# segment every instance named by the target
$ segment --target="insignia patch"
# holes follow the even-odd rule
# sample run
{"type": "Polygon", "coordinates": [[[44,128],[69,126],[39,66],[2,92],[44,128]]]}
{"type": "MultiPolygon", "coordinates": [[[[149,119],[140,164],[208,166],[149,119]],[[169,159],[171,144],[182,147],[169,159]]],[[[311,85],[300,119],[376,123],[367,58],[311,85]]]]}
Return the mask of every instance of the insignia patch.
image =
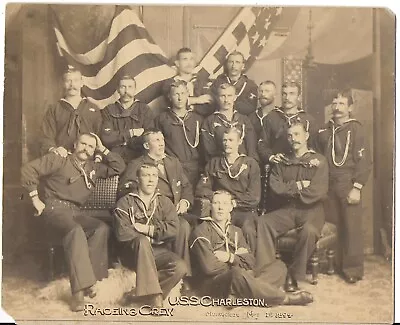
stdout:
{"type": "Polygon", "coordinates": [[[218,126],[223,126],[219,123],[217,122],[213,122],[215,123],[213,124],[214,128],[218,126]]]}
{"type": "Polygon", "coordinates": [[[310,161],[309,163],[311,167],[318,167],[320,165],[320,161],[316,158],[311,160],[310,161]]]}
{"type": "Polygon", "coordinates": [[[363,151],[366,149],[364,148],[363,148],[359,150],[358,153],[358,154],[360,158],[363,157],[363,151]]]}
{"type": "Polygon", "coordinates": [[[181,181],[178,181],[176,184],[178,187],[181,186],[181,181]]]}
{"type": "Polygon", "coordinates": [[[106,128],[105,127],[104,131],[108,132],[112,130],[110,128],[106,128]]]}
{"type": "Polygon", "coordinates": [[[320,133],[327,130],[328,129],[320,129],[319,128],[318,133],[320,133]]]}
{"type": "Polygon", "coordinates": [[[249,96],[250,98],[251,99],[258,97],[254,94],[252,93],[251,92],[249,96]]]}
{"type": "Polygon", "coordinates": [[[202,182],[205,183],[207,183],[208,179],[208,177],[207,176],[203,176],[202,178],[202,182]]]}
{"type": "Polygon", "coordinates": [[[93,112],[97,111],[93,108],[89,108],[89,111],[93,112]]]}

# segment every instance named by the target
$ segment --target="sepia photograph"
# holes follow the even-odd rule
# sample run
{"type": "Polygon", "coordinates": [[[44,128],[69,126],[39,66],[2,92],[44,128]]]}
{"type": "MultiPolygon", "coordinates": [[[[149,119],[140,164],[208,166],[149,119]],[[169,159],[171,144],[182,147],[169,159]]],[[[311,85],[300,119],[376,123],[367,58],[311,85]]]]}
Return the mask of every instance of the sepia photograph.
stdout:
{"type": "Polygon", "coordinates": [[[3,197],[1,306],[19,324],[66,324],[139,323],[269,323],[392,324],[394,320],[394,253],[395,67],[396,15],[390,9],[373,7],[254,5],[245,2],[241,5],[113,4],[8,3],[5,7],[3,127],[3,197]]]}

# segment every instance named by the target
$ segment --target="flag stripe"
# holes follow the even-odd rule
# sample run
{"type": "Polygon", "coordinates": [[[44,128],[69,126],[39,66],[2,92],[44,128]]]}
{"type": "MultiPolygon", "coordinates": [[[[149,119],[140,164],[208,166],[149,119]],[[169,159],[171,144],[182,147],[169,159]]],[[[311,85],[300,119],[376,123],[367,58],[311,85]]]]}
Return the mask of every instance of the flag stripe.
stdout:
{"type": "Polygon", "coordinates": [[[133,73],[132,71],[135,71],[140,68],[143,60],[147,60],[148,58],[146,54],[141,54],[142,59],[136,59],[127,63],[126,65],[115,71],[115,72],[106,84],[101,87],[89,87],[84,76],[84,82],[85,86],[83,90],[85,96],[90,97],[96,100],[100,100],[103,98],[107,98],[111,96],[115,91],[117,87],[119,78],[124,74],[128,74],[135,75],[135,79],[137,82],[137,87],[136,89],[138,93],[150,86],[154,83],[162,81],[175,75],[175,71],[169,67],[165,65],[147,69],[138,74],[133,73]]]}
{"type": "MultiPolygon", "coordinates": [[[[94,64],[98,63],[102,61],[106,50],[108,45],[112,43],[125,28],[129,25],[135,28],[145,29],[144,25],[133,11],[129,9],[123,9],[120,13],[116,15],[111,24],[110,31],[106,39],[105,39],[98,45],[91,50],[85,53],[80,54],[76,53],[71,49],[69,48],[68,43],[63,36],[58,21],[54,13],[56,25],[54,29],[59,43],[59,46],[69,53],[77,61],[83,64],[94,64]]],[[[152,40],[150,36],[146,30],[147,37],[152,40]]]]}
{"type": "MultiPolygon", "coordinates": [[[[87,74],[87,70],[85,65],[79,64],[63,51],[62,50],[63,55],[66,59],[69,64],[79,69],[82,73],[85,78],[85,83],[91,88],[98,88],[102,86],[107,82],[108,76],[109,70],[114,71],[122,66],[129,60],[140,59],[141,55],[149,56],[144,60],[140,60],[141,64],[134,69],[129,72],[132,76],[145,70],[145,69],[152,68],[159,66],[164,65],[165,58],[160,54],[148,52],[146,53],[140,53],[134,58],[127,56],[125,60],[121,60],[120,54],[117,54],[112,61],[105,66],[99,68],[99,69],[95,75],[87,74]]],[[[138,42],[134,41],[128,44],[128,48],[124,50],[122,55],[126,55],[126,53],[130,51],[130,48],[137,48],[138,42]]],[[[157,46],[152,47],[157,50],[157,46]]],[[[143,40],[144,44],[147,40],[143,40]]]]}

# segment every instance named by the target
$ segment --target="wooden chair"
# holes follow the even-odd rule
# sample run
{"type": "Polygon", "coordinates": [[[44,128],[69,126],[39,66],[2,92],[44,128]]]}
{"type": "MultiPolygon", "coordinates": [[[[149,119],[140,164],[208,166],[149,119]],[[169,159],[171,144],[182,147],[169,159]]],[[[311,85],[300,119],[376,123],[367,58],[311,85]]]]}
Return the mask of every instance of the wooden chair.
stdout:
{"type": "MultiPolygon", "coordinates": [[[[115,176],[105,179],[97,179],[95,188],[88,200],[81,209],[86,211],[87,215],[93,217],[98,218],[110,225],[112,224],[112,216],[111,212],[115,205],[116,201],[119,176],[115,176]]],[[[56,251],[62,250],[62,244],[59,238],[55,238],[44,226],[45,232],[45,238],[47,247],[48,265],[47,269],[48,273],[47,278],[50,280],[54,280],[56,272],[56,251]]],[[[113,256],[114,246],[113,241],[113,237],[111,234],[110,248],[110,252],[109,256],[113,256]]],[[[62,270],[66,269],[64,263],[62,263],[62,270]]]]}
{"type": "MultiPolygon", "coordinates": [[[[309,261],[311,269],[312,278],[311,283],[315,285],[318,283],[318,272],[323,269],[323,264],[327,264],[326,273],[330,275],[334,274],[334,266],[335,246],[337,239],[337,230],[334,224],[326,222],[323,227],[320,238],[317,241],[315,250],[309,261]]],[[[277,258],[281,258],[283,254],[290,255],[292,256],[297,240],[297,229],[293,229],[277,238],[276,252],[277,258]]]]}

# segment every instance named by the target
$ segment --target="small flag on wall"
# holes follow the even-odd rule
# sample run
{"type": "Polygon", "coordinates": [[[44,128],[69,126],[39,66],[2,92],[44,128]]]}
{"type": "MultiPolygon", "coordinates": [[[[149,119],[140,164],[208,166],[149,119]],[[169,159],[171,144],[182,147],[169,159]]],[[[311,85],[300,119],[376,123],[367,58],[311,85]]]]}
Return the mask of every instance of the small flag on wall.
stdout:
{"type": "Polygon", "coordinates": [[[244,7],[228,26],[220,37],[202,59],[198,67],[198,73],[201,77],[206,78],[214,79],[223,72],[223,65],[228,55],[235,50],[239,51],[244,54],[246,61],[246,71],[251,66],[260,54],[264,47],[267,46],[272,32],[284,9],[281,7],[244,7]]]}

